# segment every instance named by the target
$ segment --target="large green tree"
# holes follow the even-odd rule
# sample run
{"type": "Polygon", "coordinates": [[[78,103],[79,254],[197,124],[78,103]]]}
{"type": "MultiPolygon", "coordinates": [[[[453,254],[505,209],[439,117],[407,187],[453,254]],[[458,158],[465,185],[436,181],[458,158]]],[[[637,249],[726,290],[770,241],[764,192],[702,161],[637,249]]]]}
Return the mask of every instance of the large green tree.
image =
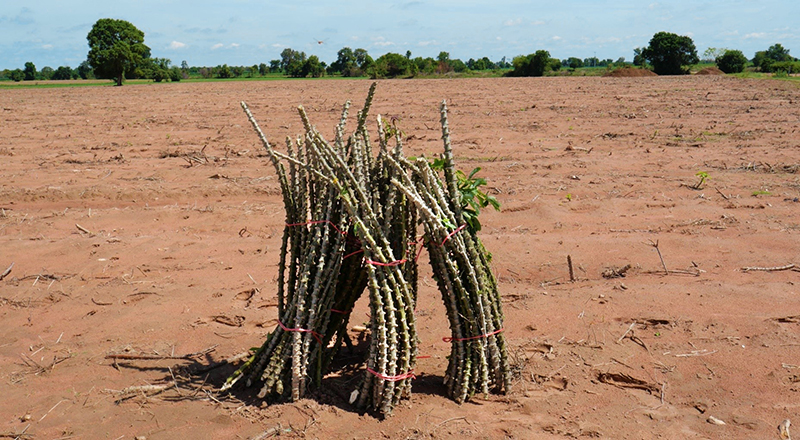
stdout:
{"type": "Polygon", "coordinates": [[[24,74],[24,80],[28,81],[30,80],[34,80],[36,77],[37,70],[33,62],[26,62],[24,68],[23,72],[24,74]]]}
{"type": "Polygon", "coordinates": [[[337,52],[337,60],[332,63],[329,67],[329,73],[334,74],[339,73],[345,76],[350,76],[349,72],[356,64],[355,56],[352,49],[349,47],[344,47],[337,52]]]}
{"type": "Polygon", "coordinates": [[[49,66],[45,66],[40,71],[38,76],[42,79],[47,80],[51,79],[54,73],[54,69],[53,68],[49,66]]]}
{"type": "Polygon", "coordinates": [[[88,61],[94,71],[95,77],[115,79],[118,86],[122,85],[126,73],[132,72],[137,68],[145,65],[150,56],[150,48],[144,44],[144,33],[127,21],[107,18],[98,20],[93,26],[87,37],[89,48],[88,61]]]}
{"type": "Polygon", "coordinates": [[[323,76],[325,69],[325,63],[321,62],[316,55],[312,55],[304,62],[302,67],[301,72],[302,77],[309,77],[317,78],[323,76]]]}
{"type": "Polygon", "coordinates": [[[349,47],[343,47],[337,54],[337,60],[332,63],[327,69],[329,74],[340,74],[345,77],[353,77],[365,75],[365,70],[374,63],[374,60],[370,57],[365,49],[360,48],[353,50],[349,47]]]}
{"type": "Polygon", "coordinates": [[[373,59],[368,53],[366,49],[361,48],[357,48],[353,53],[356,63],[358,67],[362,72],[365,71],[376,62],[373,59]]]}
{"type": "Polygon", "coordinates": [[[642,55],[653,67],[656,74],[663,75],[674,75],[687,74],[690,66],[699,62],[696,48],[691,38],[687,36],[680,36],[673,33],[663,32],[659,32],[654,35],[650,41],[649,46],[642,50],[642,55]]]}
{"type": "Polygon", "coordinates": [[[302,71],[304,63],[307,59],[305,52],[300,51],[296,51],[290,48],[286,48],[281,53],[281,70],[287,75],[293,77],[300,77],[304,76],[302,71]]]}

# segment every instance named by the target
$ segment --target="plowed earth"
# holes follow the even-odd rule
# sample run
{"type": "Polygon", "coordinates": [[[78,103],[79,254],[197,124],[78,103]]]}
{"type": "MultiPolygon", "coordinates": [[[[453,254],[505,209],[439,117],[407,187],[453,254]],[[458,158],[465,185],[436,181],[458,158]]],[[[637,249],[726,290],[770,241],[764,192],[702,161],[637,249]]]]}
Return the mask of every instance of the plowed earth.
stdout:
{"type": "MultiPolygon", "coordinates": [[[[184,83],[55,89],[17,89],[0,91],[0,272],[15,264],[0,283],[0,435],[23,438],[146,439],[203,438],[519,438],[599,437],[608,438],[778,438],[776,427],[783,419],[800,420],[800,273],[796,270],[746,270],[800,264],[800,89],[796,83],[707,76],[672,78],[575,78],[380,81],[372,114],[398,118],[408,155],[434,155],[441,151],[438,107],[447,99],[457,166],[467,171],[479,166],[504,210],[482,213],[483,237],[499,278],[515,375],[513,392],[505,396],[479,396],[460,406],[447,399],[441,383],[449,352],[447,319],[424,253],[421,258],[421,289],[417,315],[421,350],[413,396],[384,421],[351,409],[346,399],[358,383],[367,334],[352,331],[359,348],[344,354],[322,388],[299,402],[267,406],[245,388],[223,395],[216,390],[236,366],[214,364],[261,344],[276,324],[276,272],[284,215],[275,175],[238,103],[245,99],[274,145],[303,131],[295,106],[304,105],[313,121],[330,139],[346,99],[361,108],[369,81],[305,81],[184,83]],[[181,356],[214,349],[189,359],[108,359],[109,354],[181,356]],[[575,271],[571,282],[566,257],[570,255],[575,271]]],[[[361,298],[350,325],[367,322],[368,304],[361,298]]]]}

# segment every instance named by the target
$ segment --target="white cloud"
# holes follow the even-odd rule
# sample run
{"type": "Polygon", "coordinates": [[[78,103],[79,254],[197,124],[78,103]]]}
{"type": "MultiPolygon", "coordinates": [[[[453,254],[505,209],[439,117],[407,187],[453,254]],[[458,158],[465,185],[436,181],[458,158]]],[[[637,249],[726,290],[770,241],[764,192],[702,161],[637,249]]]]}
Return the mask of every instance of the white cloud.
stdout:
{"type": "Polygon", "coordinates": [[[176,41],[172,41],[169,46],[170,49],[181,49],[186,47],[188,46],[184,43],[176,41]]]}
{"type": "Polygon", "coordinates": [[[381,36],[382,37],[376,37],[372,38],[373,41],[373,45],[381,47],[391,46],[395,44],[394,43],[386,40],[385,38],[381,36]]]}
{"type": "Polygon", "coordinates": [[[437,44],[437,41],[435,40],[431,40],[427,41],[421,41],[416,44],[419,46],[424,47],[437,44]]]}
{"type": "Polygon", "coordinates": [[[215,50],[224,48],[231,49],[235,49],[237,48],[241,45],[237,43],[231,43],[230,45],[226,46],[222,43],[218,43],[211,46],[211,50],[215,50]]]}
{"type": "Polygon", "coordinates": [[[746,39],[761,39],[766,37],[766,33],[760,32],[762,33],[753,33],[747,34],[743,37],[746,39]]]}
{"type": "Polygon", "coordinates": [[[532,25],[536,26],[540,26],[545,24],[546,22],[542,20],[537,20],[532,22],[532,25]]]}
{"type": "Polygon", "coordinates": [[[503,25],[506,26],[514,26],[522,24],[522,19],[520,18],[516,18],[518,19],[510,19],[503,22],[503,25]]]}
{"type": "Polygon", "coordinates": [[[561,41],[563,38],[559,36],[558,37],[557,35],[552,37],[552,40],[557,41],[561,41]]]}
{"type": "Polygon", "coordinates": [[[48,50],[53,48],[54,46],[51,44],[46,44],[42,45],[43,50],[44,49],[47,49],[48,50]]]}
{"type": "Polygon", "coordinates": [[[278,43],[275,43],[271,45],[272,47],[277,48],[281,48],[286,47],[282,44],[278,43]]]}

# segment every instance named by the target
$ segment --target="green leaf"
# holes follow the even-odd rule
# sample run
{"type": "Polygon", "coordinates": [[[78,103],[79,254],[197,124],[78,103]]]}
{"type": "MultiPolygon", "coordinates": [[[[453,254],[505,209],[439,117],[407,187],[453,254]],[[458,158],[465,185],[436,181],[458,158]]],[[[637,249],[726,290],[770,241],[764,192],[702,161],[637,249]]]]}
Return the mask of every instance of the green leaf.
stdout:
{"type": "Polygon", "coordinates": [[[446,163],[444,159],[440,158],[437,158],[432,161],[430,165],[433,170],[435,170],[440,171],[444,169],[445,163],[446,163]]]}

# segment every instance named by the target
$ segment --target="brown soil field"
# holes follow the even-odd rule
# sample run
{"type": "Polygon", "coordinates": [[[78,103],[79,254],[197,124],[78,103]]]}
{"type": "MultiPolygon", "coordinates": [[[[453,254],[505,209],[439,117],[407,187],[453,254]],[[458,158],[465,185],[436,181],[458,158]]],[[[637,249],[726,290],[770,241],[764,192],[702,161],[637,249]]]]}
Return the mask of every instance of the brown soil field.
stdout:
{"type": "MultiPolygon", "coordinates": [[[[351,80],[182,83],[0,91],[0,274],[14,264],[0,282],[0,436],[19,439],[330,438],[618,438],[622,439],[779,438],[776,426],[786,419],[800,421],[800,271],[800,225],[800,86],[793,82],[708,76],[625,78],[525,78],[380,81],[371,114],[398,117],[408,156],[432,156],[442,151],[438,104],[446,98],[457,167],[468,171],[480,166],[503,210],[482,212],[482,237],[492,257],[503,300],[514,375],[514,389],[506,396],[478,396],[461,406],[446,398],[442,382],[449,351],[447,318],[423,253],[417,321],[421,349],[412,396],[383,421],[352,409],[346,399],[359,382],[362,354],[345,351],[340,366],[309,399],[266,406],[247,388],[221,394],[217,390],[236,365],[216,363],[260,345],[276,324],[276,275],[284,215],[275,173],[238,103],[245,100],[274,144],[303,132],[295,106],[304,104],[314,124],[331,139],[345,100],[360,109],[371,82],[351,80]],[[108,359],[110,354],[151,355],[161,359],[108,359]],[[566,256],[574,261],[574,280],[570,280],[566,256]]],[[[364,297],[355,310],[352,327],[368,321],[364,297]]],[[[355,341],[369,336],[353,331],[355,341]]]]}

